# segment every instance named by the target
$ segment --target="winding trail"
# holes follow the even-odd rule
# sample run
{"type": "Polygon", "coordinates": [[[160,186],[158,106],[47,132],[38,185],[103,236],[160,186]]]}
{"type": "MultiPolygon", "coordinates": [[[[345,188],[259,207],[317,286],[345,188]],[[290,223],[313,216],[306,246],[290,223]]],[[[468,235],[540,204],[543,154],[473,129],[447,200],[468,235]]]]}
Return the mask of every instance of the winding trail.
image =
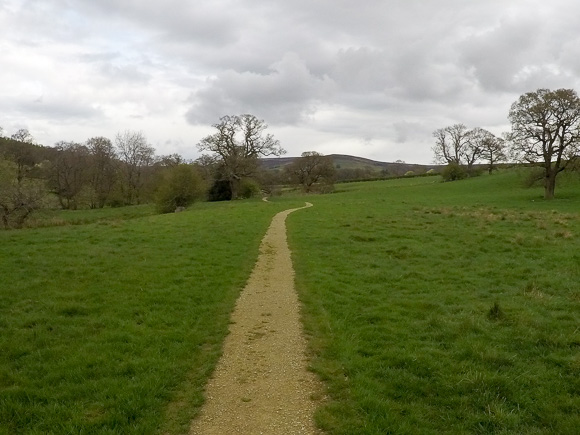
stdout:
{"type": "Polygon", "coordinates": [[[285,220],[290,213],[313,205],[307,202],[305,207],[287,210],[279,213],[275,216],[261,243],[260,254],[252,273],[236,304],[231,320],[230,332],[225,341],[222,356],[206,388],[206,401],[199,417],[192,424],[190,433],[203,435],[248,434],[288,435],[293,434],[319,434],[314,424],[313,417],[316,401],[322,390],[314,374],[307,370],[306,343],[300,322],[299,303],[294,286],[294,272],[287,242],[285,220]]]}

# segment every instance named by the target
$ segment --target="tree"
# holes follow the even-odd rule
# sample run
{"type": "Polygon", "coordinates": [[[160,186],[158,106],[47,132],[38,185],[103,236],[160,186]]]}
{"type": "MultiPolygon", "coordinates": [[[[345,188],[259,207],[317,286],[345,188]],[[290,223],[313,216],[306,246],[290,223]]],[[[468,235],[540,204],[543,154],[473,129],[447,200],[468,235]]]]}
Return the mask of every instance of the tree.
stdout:
{"type": "Polygon", "coordinates": [[[163,179],[156,193],[156,208],[161,213],[170,213],[175,211],[181,207],[186,207],[204,196],[205,190],[203,180],[197,168],[189,164],[179,164],[179,165],[166,168],[163,175],[163,179]]]}
{"type": "Polygon", "coordinates": [[[451,163],[462,164],[467,151],[469,132],[467,128],[464,124],[456,124],[454,125],[439,129],[433,132],[436,142],[432,149],[435,155],[436,162],[451,164],[451,163]]]}
{"type": "Polygon", "coordinates": [[[512,125],[512,129],[509,137],[513,154],[518,160],[542,166],[544,176],[544,199],[550,199],[554,197],[557,175],[564,170],[576,160],[580,151],[580,99],[575,91],[571,89],[560,89],[553,91],[546,89],[540,89],[525,94],[512,104],[508,117],[512,125]]]}
{"type": "Polygon", "coordinates": [[[491,175],[497,163],[507,161],[506,147],[505,140],[502,138],[497,137],[492,134],[488,132],[487,133],[481,143],[482,151],[480,156],[488,162],[488,173],[491,175]]]}
{"type": "Polygon", "coordinates": [[[87,140],[86,145],[89,155],[88,184],[90,189],[89,207],[93,208],[102,208],[106,203],[112,191],[117,179],[116,172],[116,156],[114,147],[110,140],[104,137],[95,137],[87,140]]]}
{"type": "Polygon", "coordinates": [[[33,137],[30,133],[28,129],[22,128],[24,129],[20,129],[13,134],[12,134],[11,138],[14,140],[21,142],[32,144],[34,142],[34,138],[33,137]]]}
{"type": "Polygon", "coordinates": [[[317,183],[321,183],[331,187],[334,183],[335,169],[333,163],[332,158],[328,156],[324,156],[316,151],[311,151],[302,153],[301,157],[294,160],[286,169],[293,183],[301,186],[305,192],[311,192],[313,188],[317,183]]]}
{"type": "Polygon", "coordinates": [[[56,155],[53,159],[49,180],[49,185],[53,193],[57,195],[60,204],[63,209],[76,209],[78,206],[78,197],[81,192],[87,183],[90,170],[89,165],[89,153],[86,146],[73,142],[60,141],[55,145],[56,155]]]}
{"type": "Polygon", "coordinates": [[[152,165],[154,157],[154,148],[148,145],[143,133],[139,132],[133,132],[128,130],[117,134],[115,141],[116,151],[121,163],[122,182],[121,186],[126,204],[140,203],[142,190],[144,185],[144,173],[147,168],[152,165]]]}
{"type": "Polygon", "coordinates": [[[217,132],[202,139],[198,145],[199,151],[208,151],[217,155],[221,166],[220,171],[221,175],[230,185],[232,200],[238,197],[241,180],[255,175],[259,167],[259,157],[284,155],[285,151],[280,147],[279,142],[270,134],[264,134],[268,124],[252,115],[245,114],[237,116],[225,116],[221,118],[219,123],[213,125],[217,132]]]}
{"type": "Polygon", "coordinates": [[[0,160],[0,220],[4,228],[21,228],[26,220],[34,210],[40,208],[45,194],[42,181],[24,176],[19,177],[19,171],[16,163],[8,160],[0,160]]]}
{"type": "Polygon", "coordinates": [[[473,166],[477,160],[479,160],[482,155],[485,141],[489,140],[490,136],[494,136],[490,132],[479,127],[477,127],[467,132],[465,146],[462,152],[462,156],[467,166],[467,174],[471,173],[473,166]]]}

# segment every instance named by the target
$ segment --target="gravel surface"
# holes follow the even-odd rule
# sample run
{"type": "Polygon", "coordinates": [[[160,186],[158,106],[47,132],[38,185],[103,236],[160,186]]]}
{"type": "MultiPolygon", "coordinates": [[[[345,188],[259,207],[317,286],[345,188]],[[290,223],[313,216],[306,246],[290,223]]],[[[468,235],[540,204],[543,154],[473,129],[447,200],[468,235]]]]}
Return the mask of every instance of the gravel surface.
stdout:
{"type": "Polygon", "coordinates": [[[229,336],[225,339],[223,354],[213,375],[206,388],[206,402],[198,418],[192,424],[190,434],[232,434],[321,434],[314,426],[313,415],[316,406],[316,399],[321,397],[322,388],[313,374],[307,370],[306,343],[300,322],[299,303],[294,286],[294,273],[286,237],[285,219],[290,213],[301,209],[290,209],[276,215],[261,243],[259,258],[247,283],[238,300],[232,316],[229,336]]]}

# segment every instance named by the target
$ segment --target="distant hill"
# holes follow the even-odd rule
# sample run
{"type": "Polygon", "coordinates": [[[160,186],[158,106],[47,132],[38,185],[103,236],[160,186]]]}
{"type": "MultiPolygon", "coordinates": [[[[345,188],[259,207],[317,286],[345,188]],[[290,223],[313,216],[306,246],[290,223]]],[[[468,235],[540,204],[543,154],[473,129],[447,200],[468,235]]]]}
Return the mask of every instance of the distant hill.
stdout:
{"type": "MultiPolygon", "coordinates": [[[[419,173],[423,173],[431,169],[438,169],[441,165],[427,165],[413,164],[400,161],[392,162],[383,162],[355,156],[336,154],[329,155],[332,159],[337,170],[353,170],[364,171],[368,173],[375,173],[379,174],[384,173],[391,175],[402,175],[409,171],[419,173]]],[[[268,170],[280,170],[294,161],[298,157],[282,157],[278,158],[265,158],[261,159],[263,167],[268,170]]]]}

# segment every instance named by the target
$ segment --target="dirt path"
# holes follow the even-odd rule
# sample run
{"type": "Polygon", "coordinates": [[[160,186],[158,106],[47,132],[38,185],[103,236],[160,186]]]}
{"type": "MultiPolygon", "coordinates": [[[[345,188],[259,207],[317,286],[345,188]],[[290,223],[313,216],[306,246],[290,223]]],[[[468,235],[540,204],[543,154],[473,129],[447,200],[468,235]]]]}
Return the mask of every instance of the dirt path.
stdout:
{"type": "MultiPolygon", "coordinates": [[[[294,273],[286,237],[285,218],[292,212],[301,209],[292,209],[276,214],[262,241],[258,260],[246,286],[239,297],[231,319],[230,332],[224,343],[224,351],[215,372],[206,389],[206,402],[199,417],[192,425],[190,434],[269,434],[317,434],[313,421],[313,415],[316,404],[312,397],[319,397],[321,389],[314,375],[307,370],[306,346],[299,317],[299,302],[294,287],[294,273]]],[[[313,205],[306,202],[306,207],[313,205]]]]}

